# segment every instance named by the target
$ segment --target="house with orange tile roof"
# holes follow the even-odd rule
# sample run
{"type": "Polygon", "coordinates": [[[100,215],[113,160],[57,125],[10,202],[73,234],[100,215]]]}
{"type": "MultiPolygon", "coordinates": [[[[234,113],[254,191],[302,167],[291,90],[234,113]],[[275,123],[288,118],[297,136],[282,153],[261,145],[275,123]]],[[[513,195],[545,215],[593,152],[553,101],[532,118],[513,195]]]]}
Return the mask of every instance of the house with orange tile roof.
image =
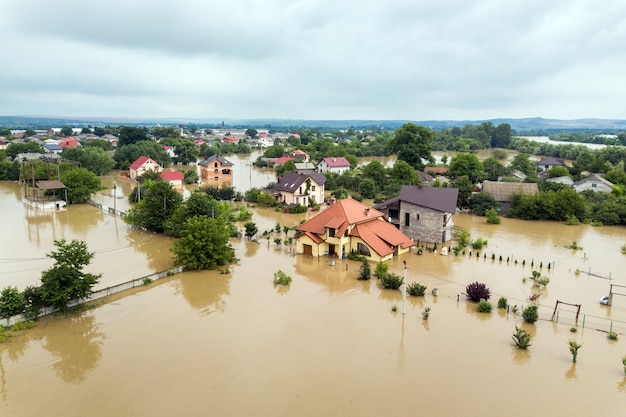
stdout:
{"type": "Polygon", "coordinates": [[[129,168],[129,174],[131,179],[136,179],[147,171],[151,170],[159,173],[164,170],[158,163],[148,156],[141,156],[131,164],[129,168]]]}
{"type": "Polygon", "coordinates": [[[58,142],[58,146],[59,146],[64,149],[70,149],[82,146],[78,140],[73,138],[67,137],[63,138],[61,138],[58,142]]]}
{"type": "Polygon", "coordinates": [[[197,165],[200,165],[201,177],[203,180],[210,179],[233,179],[233,163],[220,156],[215,154],[206,158],[197,165]]]}
{"type": "Polygon", "coordinates": [[[296,253],[318,257],[327,255],[332,256],[343,256],[348,253],[353,252],[363,255],[368,259],[376,262],[385,261],[396,255],[406,253],[415,244],[412,240],[393,225],[385,220],[384,214],[353,199],[349,198],[337,202],[296,228],[296,253]]]}
{"type": "Polygon", "coordinates": [[[169,182],[173,187],[178,188],[183,188],[184,176],[183,172],[179,171],[161,171],[160,175],[162,179],[169,182]]]}

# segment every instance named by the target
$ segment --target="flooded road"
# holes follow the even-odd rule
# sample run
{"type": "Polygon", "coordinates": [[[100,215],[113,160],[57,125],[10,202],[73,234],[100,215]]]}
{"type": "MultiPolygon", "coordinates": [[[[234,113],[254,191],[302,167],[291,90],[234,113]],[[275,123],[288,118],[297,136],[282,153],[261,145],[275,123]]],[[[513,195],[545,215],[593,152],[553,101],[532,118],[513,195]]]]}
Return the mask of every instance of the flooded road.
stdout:
{"type": "MultiPolygon", "coordinates": [[[[290,255],[290,248],[263,239],[258,243],[237,239],[231,240],[240,260],[226,275],[213,271],[181,273],[109,300],[88,311],[58,319],[40,321],[34,329],[16,333],[10,343],[0,344],[0,408],[6,416],[62,415],[67,416],[300,416],[465,415],[510,416],[622,416],[626,405],[626,378],[620,358],[626,354],[626,333],[611,343],[602,330],[626,331],[626,297],[616,297],[614,307],[601,306],[597,299],[608,292],[608,283],[625,285],[626,258],[618,249],[626,240],[625,229],[503,219],[501,225],[487,225],[484,218],[457,214],[454,223],[489,242],[479,256],[443,256],[425,251],[423,255],[407,254],[390,262],[391,271],[403,275],[403,261],[407,261],[407,282],[418,281],[428,286],[426,297],[407,297],[406,314],[402,315],[402,292],[379,289],[376,278],[366,282],[356,280],[360,263],[341,259],[332,267],[327,259],[290,255]],[[474,280],[488,283],[494,304],[504,294],[511,304],[526,305],[529,293],[540,291],[540,321],[533,325],[523,324],[521,317],[495,309],[491,314],[477,313],[474,305],[457,296],[474,280]],[[570,333],[570,306],[560,312],[560,324],[548,322],[556,300],[583,304],[577,333],[570,333]],[[515,349],[510,338],[516,324],[533,333],[533,343],[528,352],[515,349]],[[532,287],[530,262],[543,263],[542,271],[551,281],[542,291],[532,287]],[[294,278],[289,288],[272,285],[273,273],[280,268],[294,278]],[[572,364],[567,343],[572,338],[582,345],[576,365],[572,364]],[[580,273],[589,269],[598,275],[611,276],[612,281],[580,273]],[[420,311],[430,306],[430,320],[423,321],[420,311]],[[582,250],[566,249],[575,240],[582,250]],[[440,290],[437,298],[430,291],[436,286],[440,290]]],[[[169,261],[163,249],[167,241],[152,235],[134,234],[112,220],[91,207],[70,210],[43,222],[39,233],[25,221],[12,228],[11,238],[40,254],[51,235],[88,237],[90,249],[100,248],[92,268],[117,284],[113,270],[133,275],[137,263],[145,271],[169,261]],[[71,225],[70,218],[80,219],[81,225],[71,225]]],[[[311,213],[294,216],[268,210],[254,210],[260,232],[279,224],[293,226],[311,213]]],[[[12,187],[0,183],[0,208],[25,213],[11,205],[12,187]]],[[[2,222],[3,258],[20,257],[18,245],[7,245],[6,222],[2,222]]],[[[41,272],[30,271],[38,281],[41,272]]]]}

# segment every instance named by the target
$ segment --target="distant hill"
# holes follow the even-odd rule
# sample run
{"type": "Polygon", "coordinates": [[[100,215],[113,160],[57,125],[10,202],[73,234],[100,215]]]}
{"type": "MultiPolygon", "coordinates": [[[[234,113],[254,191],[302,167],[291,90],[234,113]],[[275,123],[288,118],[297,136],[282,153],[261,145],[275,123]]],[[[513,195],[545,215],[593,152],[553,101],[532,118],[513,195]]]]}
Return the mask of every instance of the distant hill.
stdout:
{"type": "Polygon", "coordinates": [[[580,119],[570,120],[548,119],[539,117],[529,118],[503,118],[483,120],[429,120],[421,121],[399,120],[317,120],[295,119],[235,119],[207,118],[203,119],[195,118],[124,118],[74,117],[36,116],[0,116],[0,127],[20,129],[43,129],[51,127],[60,127],[68,125],[73,127],[134,125],[143,126],[168,126],[181,124],[186,125],[194,124],[198,127],[219,128],[224,123],[225,128],[245,128],[249,127],[274,129],[299,128],[344,129],[352,127],[356,129],[373,127],[393,130],[398,128],[405,123],[410,122],[433,129],[451,128],[456,126],[461,127],[470,124],[479,124],[485,122],[491,122],[495,125],[506,123],[510,124],[513,130],[519,134],[525,132],[532,132],[536,134],[544,134],[562,131],[591,130],[595,131],[616,132],[626,131],[626,120],[608,119],[580,119]]]}

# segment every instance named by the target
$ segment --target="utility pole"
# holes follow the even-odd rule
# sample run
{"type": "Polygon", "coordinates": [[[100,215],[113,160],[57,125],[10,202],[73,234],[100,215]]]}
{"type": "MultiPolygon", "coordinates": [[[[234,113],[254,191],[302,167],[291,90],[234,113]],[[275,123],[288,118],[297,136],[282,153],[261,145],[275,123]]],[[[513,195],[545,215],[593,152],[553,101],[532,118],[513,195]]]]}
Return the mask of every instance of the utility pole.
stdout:
{"type": "Polygon", "coordinates": [[[406,260],[403,261],[404,265],[403,285],[403,309],[402,314],[405,315],[406,305],[406,275],[407,271],[406,260]]]}

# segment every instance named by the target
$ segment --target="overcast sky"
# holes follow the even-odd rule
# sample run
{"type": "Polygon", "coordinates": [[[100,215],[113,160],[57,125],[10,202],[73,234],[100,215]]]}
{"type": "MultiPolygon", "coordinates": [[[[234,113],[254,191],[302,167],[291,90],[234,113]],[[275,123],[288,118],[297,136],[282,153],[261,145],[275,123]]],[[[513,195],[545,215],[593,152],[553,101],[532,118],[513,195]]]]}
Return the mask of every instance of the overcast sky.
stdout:
{"type": "Polygon", "coordinates": [[[462,120],[508,117],[584,118],[589,117],[626,119],[626,0],[614,0],[248,0],[0,0],[0,115],[35,115],[113,117],[352,119],[462,120]]]}

